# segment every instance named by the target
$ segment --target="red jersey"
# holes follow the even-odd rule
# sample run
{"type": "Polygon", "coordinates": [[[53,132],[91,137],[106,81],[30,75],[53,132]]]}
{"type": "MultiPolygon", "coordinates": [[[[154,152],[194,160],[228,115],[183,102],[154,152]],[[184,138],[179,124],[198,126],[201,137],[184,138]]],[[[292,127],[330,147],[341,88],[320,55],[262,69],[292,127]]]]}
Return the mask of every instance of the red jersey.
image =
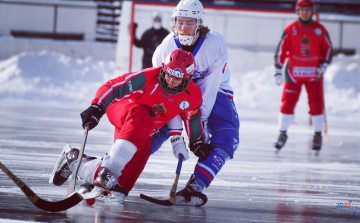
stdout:
{"type": "MultiPolygon", "coordinates": [[[[202,101],[202,96],[200,88],[191,81],[189,85],[185,91],[176,95],[167,95],[161,88],[158,81],[158,77],[161,67],[157,67],[155,68],[148,68],[137,72],[125,74],[118,77],[107,82],[98,89],[92,103],[100,105],[106,110],[110,103],[118,102],[121,103],[135,103],[147,106],[150,114],[154,119],[156,129],[154,129],[154,133],[173,118],[178,115],[181,115],[190,141],[194,141],[202,136],[203,131],[201,119],[201,112],[200,108],[202,101]]],[[[182,125],[177,128],[182,130],[182,125]]]]}
{"type": "Polygon", "coordinates": [[[318,78],[318,74],[317,69],[321,63],[330,63],[332,58],[332,47],[329,35],[324,26],[315,21],[311,21],[307,24],[299,20],[288,25],[285,30],[275,52],[275,67],[281,70],[286,58],[288,62],[285,71],[285,81],[290,82],[301,82],[314,80],[318,78]]]}

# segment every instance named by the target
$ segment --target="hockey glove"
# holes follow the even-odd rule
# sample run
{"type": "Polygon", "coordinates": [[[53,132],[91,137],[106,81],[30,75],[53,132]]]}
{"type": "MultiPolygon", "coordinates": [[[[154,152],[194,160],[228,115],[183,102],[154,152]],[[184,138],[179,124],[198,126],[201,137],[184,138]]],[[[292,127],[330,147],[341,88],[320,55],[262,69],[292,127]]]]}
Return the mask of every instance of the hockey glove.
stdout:
{"type": "Polygon", "coordinates": [[[328,64],[329,63],[322,63],[317,70],[318,74],[318,78],[317,78],[318,80],[322,78],[327,68],[328,64]]]}
{"type": "Polygon", "coordinates": [[[279,86],[282,84],[283,80],[282,76],[281,69],[276,69],[275,76],[274,74],[275,79],[275,83],[279,86]]]}
{"type": "Polygon", "coordinates": [[[85,126],[89,125],[89,130],[90,130],[97,126],[100,120],[100,119],[103,115],[105,113],[103,108],[100,106],[96,104],[93,104],[87,109],[80,114],[80,115],[82,119],[82,127],[85,128],[85,126]]]}
{"type": "Polygon", "coordinates": [[[174,135],[171,139],[171,143],[173,148],[173,152],[174,156],[178,159],[179,158],[179,154],[182,154],[185,160],[189,159],[188,150],[186,149],[186,145],[182,136],[178,135],[174,135]]]}
{"type": "Polygon", "coordinates": [[[212,150],[212,146],[209,144],[203,142],[203,140],[200,140],[193,142],[189,144],[190,149],[194,154],[195,156],[199,157],[200,160],[203,160],[207,158],[211,152],[212,150]]]}
{"type": "Polygon", "coordinates": [[[137,23],[133,23],[133,34],[135,38],[136,36],[136,32],[138,25],[137,23]]]}

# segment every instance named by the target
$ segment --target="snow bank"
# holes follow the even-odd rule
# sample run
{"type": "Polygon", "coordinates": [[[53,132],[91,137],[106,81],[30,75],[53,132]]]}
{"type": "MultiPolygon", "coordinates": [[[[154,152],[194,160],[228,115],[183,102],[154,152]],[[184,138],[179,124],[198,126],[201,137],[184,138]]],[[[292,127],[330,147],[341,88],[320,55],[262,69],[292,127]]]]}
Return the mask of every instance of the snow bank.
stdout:
{"type": "MultiPolygon", "coordinates": [[[[53,101],[63,103],[90,103],[98,87],[109,79],[114,77],[115,63],[111,61],[97,61],[89,57],[82,59],[72,58],[59,53],[44,51],[38,53],[24,52],[5,60],[0,61],[0,100],[53,101]]],[[[234,99],[240,115],[259,113],[269,113],[273,115],[279,112],[282,87],[277,86],[274,81],[273,53],[264,52],[254,52],[237,49],[230,49],[230,56],[229,67],[232,74],[231,82],[235,94],[234,99]]],[[[337,55],[326,72],[324,85],[327,111],[327,115],[346,116],[355,116],[360,117],[360,55],[349,56],[337,55]]],[[[308,109],[306,93],[304,89],[296,109],[299,113],[307,115],[308,109]]]]}

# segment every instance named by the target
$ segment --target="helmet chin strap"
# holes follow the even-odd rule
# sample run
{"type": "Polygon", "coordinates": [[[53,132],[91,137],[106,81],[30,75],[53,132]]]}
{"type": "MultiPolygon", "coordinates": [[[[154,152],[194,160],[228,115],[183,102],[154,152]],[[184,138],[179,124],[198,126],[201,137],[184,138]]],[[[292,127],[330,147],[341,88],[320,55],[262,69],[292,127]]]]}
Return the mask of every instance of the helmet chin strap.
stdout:
{"type": "Polygon", "coordinates": [[[176,36],[179,40],[181,45],[186,45],[190,46],[193,42],[199,35],[199,34],[198,30],[199,26],[198,24],[196,27],[194,36],[187,35],[183,35],[179,34],[177,30],[176,29],[176,28],[174,29],[177,31],[174,32],[176,36]]]}

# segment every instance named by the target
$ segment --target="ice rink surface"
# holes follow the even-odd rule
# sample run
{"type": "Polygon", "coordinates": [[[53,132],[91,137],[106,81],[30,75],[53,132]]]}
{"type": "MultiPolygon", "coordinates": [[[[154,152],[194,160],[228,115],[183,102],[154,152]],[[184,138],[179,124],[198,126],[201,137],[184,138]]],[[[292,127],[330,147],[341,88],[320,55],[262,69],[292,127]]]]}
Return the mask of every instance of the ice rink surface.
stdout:
{"type": "MultiPolygon", "coordinates": [[[[312,127],[305,121],[297,121],[296,116],[293,124],[290,128],[288,142],[279,154],[275,154],[272,146],[277,137],[277,117],[267,116],[247,116],[241,117],[240,144],[234,159],[228,162],[209,188],[203,190],[209,199],[207,205],[200,207],[183,207],[179,206],[165,207],[150,203],[139,198],[140,193],[160,199],[167,199],[174,179],[177,162],[172,153],[170,143],[166,142],[158,152],[151,156],[144,171],[123,204],[97,201],[92,207],[83,202],[68,210],[56,213],[48,213],[37,208],[26,198],[22,191],[0,170],[0,222],[168,222],[282,222],[357,222],[360,218],[357,208],[360,204],[360,180],[359,165],[360,155],[359,151],[360,121],[328,116],[330,140],[325,140],[320,156],[315,156],[311,148],[313,132],[312,127]],[[340,142],[344,143],[340,148],[331,144],[340,142]]],[[[66,198],[67,183],[59,188],[48,184],[48,178],[63,146],[68,143],[73,147],[80,147],[83,134],[79,114],[87,106],[46,102],[36,103],[5,100],[1,102],[0,117],[0,161],[5,165],[43,199],[55,201],[66,198]]],[[[112,127],[104,116],[97,128],[89,132],[85,154],[99,157],[110,148],[112,141],[112,127]]],[[[178,189],[182,189],[189,178],[196,163],[196,157],[190,153],[190,159],[183,163],[178,189]]]]}

